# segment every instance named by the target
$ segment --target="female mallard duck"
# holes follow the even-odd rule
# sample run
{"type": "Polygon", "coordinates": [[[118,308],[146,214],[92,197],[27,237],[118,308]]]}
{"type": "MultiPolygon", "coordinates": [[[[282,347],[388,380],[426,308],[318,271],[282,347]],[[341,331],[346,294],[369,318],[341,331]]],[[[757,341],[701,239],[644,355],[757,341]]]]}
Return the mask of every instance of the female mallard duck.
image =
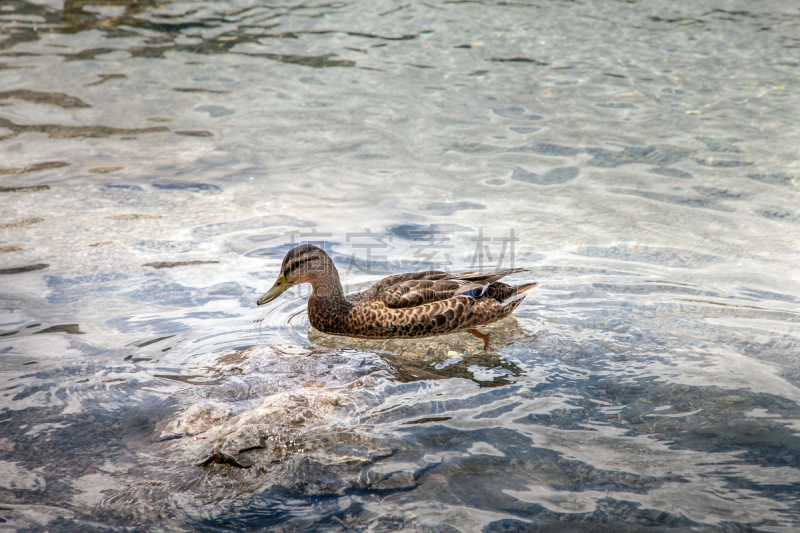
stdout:
{"type": "Polygon", "coordinates": [[[421,337],[465,331],[484,339],[484,349],[488,349],[489,337],[472,328],[500,320],[510,315],[522,303],[523,293],[539,284],[534,282],[516,286],[510,286],[497,281],[507,275],[525,271],[525,269],[509,269],[486,273],[468,272],[454,274],[438,271],[428,271],[394,275],[381,280],[366,291],[345,296],[337,271],[330,257],[321,249],[305,243],[290,250],[283,261],[280,274],[273,287],[258,300],[258,305],[266,304],[294,285],[311,283],[313,291],[308,303],[308,319],[314,328],[324,333],[369,338],[402,338],[421,337]]]}

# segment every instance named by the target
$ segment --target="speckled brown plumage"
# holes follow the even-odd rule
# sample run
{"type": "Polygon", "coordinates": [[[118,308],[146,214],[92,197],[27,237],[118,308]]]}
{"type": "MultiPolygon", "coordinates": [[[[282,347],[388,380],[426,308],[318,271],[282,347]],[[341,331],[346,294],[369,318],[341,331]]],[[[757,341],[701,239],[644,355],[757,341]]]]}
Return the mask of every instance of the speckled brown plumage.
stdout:
{"type": "Polygon", "coordinates": [[[302,283],[312,283],[313,291],[308,303],[308,314],[311,325],[319,331],[330,334],[374,338],[399,338],[422,337],[462,331],[502,319],[510,315],[522,303],[522,293],[538,285],[534,283],[512,286],[497,281],[506,275],[525,271],[525,269],[509,269],[486,273],[470,272],[452,274],[438,271],[430,271],[393,275],[380,281],[366,291],[345,296],[334,264],[324,251],[312,245],[301,245],[291,250],[284,259],[281,275],[272,290],[259,300],[259,304],[269,302],[290,286],[302,283]]]}

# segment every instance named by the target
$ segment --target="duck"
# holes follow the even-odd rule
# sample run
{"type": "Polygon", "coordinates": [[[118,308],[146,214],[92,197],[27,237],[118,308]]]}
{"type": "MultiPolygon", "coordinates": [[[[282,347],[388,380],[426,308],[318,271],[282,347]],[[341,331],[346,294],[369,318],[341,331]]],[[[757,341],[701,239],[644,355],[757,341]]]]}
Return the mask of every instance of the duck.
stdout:
{"type": "Polygon", "coordinates": [[[427,337],[458,332],[466,332],[484,340],[484,351],[489,349],[489,336],[475,328],[507,318],[521,304],[526,292],[539,284],[534,282],[513,286],[498,281],[506,276],[529,271],[520,267],[483,273],[474,271],[455,273],[431,270],[392,275],[381,280],[363,292],[345,295],[336,266],[325,251],[311,244],[302,244],[290,250],[283,259],[279,276],[271,288],[258,299],[257,306],[268,304],[292,287],[306,282],[312,285],[312,293],[306,306],[311,327],[326,334],[375,339],[427,337]]]}

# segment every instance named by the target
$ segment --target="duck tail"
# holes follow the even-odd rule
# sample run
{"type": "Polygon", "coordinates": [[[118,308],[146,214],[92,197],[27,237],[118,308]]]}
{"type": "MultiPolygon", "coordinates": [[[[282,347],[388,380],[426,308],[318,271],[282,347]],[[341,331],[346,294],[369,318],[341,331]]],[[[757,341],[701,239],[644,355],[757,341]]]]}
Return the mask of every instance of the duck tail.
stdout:
{"type": "Polygon", "coordinates": [[[539,285],[539,282],[533,282],[531,283],[523,284],[516,287],[513,293],[507,298],[500,303],[504,307],[509,305],[525,297],[527,291],[539,285]]]}

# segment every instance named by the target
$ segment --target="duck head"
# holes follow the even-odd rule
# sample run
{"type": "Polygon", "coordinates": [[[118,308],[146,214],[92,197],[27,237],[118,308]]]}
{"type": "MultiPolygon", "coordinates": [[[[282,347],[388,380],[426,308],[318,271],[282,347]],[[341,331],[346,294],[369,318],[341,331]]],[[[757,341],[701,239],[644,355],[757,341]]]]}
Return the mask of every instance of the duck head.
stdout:
{"type": "Polygon", "coordinates": [[[321,249],[313,245],[303,244],[289,251],[282,262],[281,273],[269,291],[262,295],[256,303],[261,306],[274,300],[284,292],[293,286],[305,283],[311,283],[313,288],[321,282],[334,278],[338,282],[338,274],[330,257],[321,249]]]}

